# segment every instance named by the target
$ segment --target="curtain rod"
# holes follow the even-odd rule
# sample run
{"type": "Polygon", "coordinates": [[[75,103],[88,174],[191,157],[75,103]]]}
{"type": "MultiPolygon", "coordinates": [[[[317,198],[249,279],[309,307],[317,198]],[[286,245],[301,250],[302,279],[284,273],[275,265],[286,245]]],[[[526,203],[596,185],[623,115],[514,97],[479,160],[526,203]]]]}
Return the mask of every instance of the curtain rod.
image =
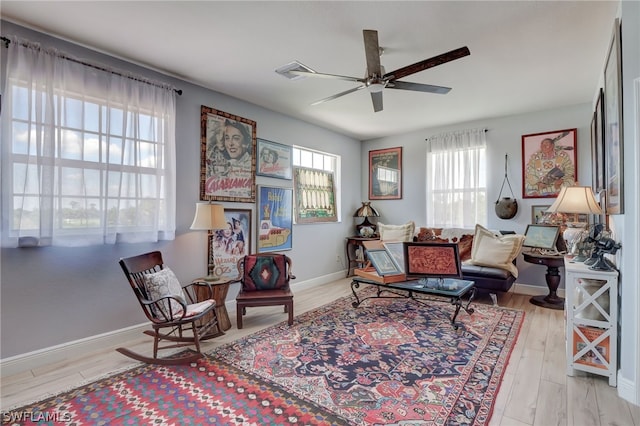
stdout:
{"type": "MultiPolygon", "coordinates": [[[[125,75],[117,71],[109,69],[93,64],[70,57],[64,54],[61,54],[60,57],[66,60],[86,66],[92,68],[102,71],[106,72],[137,81],[158,87],[163,87],[156,83],[132,76],[125,75]]],[[[2,36],[0,39],[4,44],[7,49],[11,41],[9,38],[2,36]]],[[[181,96],[182,94],[182,90],[173,88],[175,93],[181,96]]]]}
{"type": "MultiPolygon", "coordinates": [[[[430,142],[431,137],[432,139],[433,137],[434,136],[427,138],[424,140],[428,142],[429,140],[430,142]]],[[[485,128],[483,129],[482,129],[485,133],[489,131],[489,129],[485,128]]]]}

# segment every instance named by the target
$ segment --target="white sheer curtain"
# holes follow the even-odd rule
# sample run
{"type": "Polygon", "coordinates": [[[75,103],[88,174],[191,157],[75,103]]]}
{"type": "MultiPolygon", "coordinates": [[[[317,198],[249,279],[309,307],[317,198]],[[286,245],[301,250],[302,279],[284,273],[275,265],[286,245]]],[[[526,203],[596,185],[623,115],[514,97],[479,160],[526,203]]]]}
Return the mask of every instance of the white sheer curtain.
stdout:
{"type": "Polygon", "coordinates": [[[150,242],[175,238],[175,90],[168,85],[87,64],[54,49],[49,49],[23,39],[12,37],[9,44],[6,76],[2,100],[2,158],[1,162],[2,190],[2,245],[55,245],[76,246],[122,242],[150,242]]]}
{"type": "Polygon", "coordinates": [[[486,225],[487,215],[486,184],[486,138],[484,129],[471,129],[440,134],[427,139],[426,180],[426,199],[427,225],[435,227],[455,227],[472,228],[477,224],[486,225]]]}

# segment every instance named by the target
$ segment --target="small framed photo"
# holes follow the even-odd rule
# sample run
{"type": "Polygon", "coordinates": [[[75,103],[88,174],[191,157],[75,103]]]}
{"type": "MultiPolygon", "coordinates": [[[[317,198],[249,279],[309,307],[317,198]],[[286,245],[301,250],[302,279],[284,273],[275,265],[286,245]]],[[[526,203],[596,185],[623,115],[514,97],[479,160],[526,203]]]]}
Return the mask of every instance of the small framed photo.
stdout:
{"type": "Polygon", "coordinates": [[[373,200],[380,199],[402,199],[402,147],[396,147],[385,149],[369,151],[369,199],[373,200]]]}
{"type": "Polygon", "coordinates": [[[576,149],[577,145],[577,128],[524,135],[522,137],[523,198],[556,198],[562,186],[571,186],[575,185],[577,173],[576,149]]]}
{"type": "Polygon", "coordinates": [[[541,224],[547,209],[551,206],[549,205],[533,205],[531,208],[531,223],[534,224],[541,224]]]}
{"type": "Polygon", "coordinates": [[[256,175],[291,180],[292,178],[292,147],[290,146],[258,138],[257,141],[257,166],[256,175]]]}
{"type": "Polygon", "coordinates": [[[390,255],[392,259],[396,265],[400,273],[404,274],[404,253],[403,242],[384,242],[383,245],[390,255]]]}
{"type": "Polygon", "coordinates": [[[402,273],[398,268],[387,250],[383,249],[374,249],[366,251],[368,257],[374,267],[379,276],[392,275],[397,275],[402,273]]]}

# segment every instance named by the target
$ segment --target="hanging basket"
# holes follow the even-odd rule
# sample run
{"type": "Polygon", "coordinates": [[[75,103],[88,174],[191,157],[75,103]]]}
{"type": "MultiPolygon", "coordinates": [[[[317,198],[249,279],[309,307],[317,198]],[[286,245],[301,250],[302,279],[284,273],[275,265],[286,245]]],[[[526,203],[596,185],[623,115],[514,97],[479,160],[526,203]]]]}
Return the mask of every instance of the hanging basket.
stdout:
{"type": "Polygon", "coordinates": [[[507,174],[507,161],[508,157],[505,154],[505,177],[502,184],[498,199],[495,203],[495,211],[497,216],[502,219],[510,219],[514,217],[517,213],[518,209],[518,205],[513,193],[507,174]],[[501,197],[505,182],[507,183],[511,192],[512,197],[501,197]]]}

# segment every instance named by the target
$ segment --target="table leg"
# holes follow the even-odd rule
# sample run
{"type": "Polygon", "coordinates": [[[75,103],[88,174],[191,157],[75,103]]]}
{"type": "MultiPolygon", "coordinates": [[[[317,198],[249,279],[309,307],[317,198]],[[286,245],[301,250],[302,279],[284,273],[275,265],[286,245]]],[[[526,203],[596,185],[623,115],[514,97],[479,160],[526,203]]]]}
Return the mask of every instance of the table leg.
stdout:
{"type": "Polygon", "coordinates": [[[564,309],[564,303],[565,299],[557,295],[557,289],[558,289],[561,277],[559,272],[559,268],[554,266],[548,266],[545,277],[549,292],[546,296],[535,296],[531,297],[530,302],[535,305],[547,308],[562,310],[564,309]]]}

